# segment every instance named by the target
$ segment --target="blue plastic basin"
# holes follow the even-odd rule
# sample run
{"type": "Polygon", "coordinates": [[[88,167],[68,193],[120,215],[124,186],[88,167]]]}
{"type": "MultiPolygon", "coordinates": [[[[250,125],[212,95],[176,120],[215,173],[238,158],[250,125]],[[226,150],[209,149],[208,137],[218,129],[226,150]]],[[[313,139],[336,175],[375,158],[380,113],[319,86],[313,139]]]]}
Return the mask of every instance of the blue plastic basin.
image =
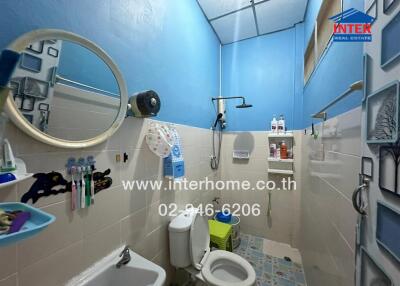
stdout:
{"type": "Polygon", "coordinates": [[[5,203],[0,203],[0,209],[7,211],[23,211],[30,212],[31,217],[24,225],[20,231],[15,233],[9,234],[0,234],[0,246],[3,246],[15,243],[21,240],[26,239],[38,233],[46,228],[47,226],[55,221],[55,217],[39,209],[33,207],[27,204],[16,202],[9,202],[5,203]]]}

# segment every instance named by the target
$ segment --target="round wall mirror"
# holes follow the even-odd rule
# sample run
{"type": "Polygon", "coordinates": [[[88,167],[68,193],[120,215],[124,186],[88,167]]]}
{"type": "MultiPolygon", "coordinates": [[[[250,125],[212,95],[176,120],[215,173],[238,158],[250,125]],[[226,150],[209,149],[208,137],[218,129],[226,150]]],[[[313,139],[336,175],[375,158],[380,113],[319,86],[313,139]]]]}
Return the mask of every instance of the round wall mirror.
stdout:
{"type": "Polygon", "coordinates": [[[55,146],[67,148],[82,148],[101,143],[112,135],[120,126],[126,114],[128,100],[127,89],[121,73],[115,63],[102,49],[92,42],[75,34],[60,30],[34,30],[24,35],[14,41],[8,48],[21,54],[20,60],[9,82],[10,94],[6,103],[6,109],[12,121],[27,134],[42,142],[55,146]]]}

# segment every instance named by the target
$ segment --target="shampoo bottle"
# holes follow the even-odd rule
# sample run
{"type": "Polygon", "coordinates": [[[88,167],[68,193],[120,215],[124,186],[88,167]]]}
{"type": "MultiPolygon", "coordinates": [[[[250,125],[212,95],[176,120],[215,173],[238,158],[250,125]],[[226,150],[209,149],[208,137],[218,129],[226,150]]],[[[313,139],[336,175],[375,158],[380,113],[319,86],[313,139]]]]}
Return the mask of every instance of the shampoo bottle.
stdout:
{"type": "Polygon", "coordinates": [[[276,116],[274,115],[272,120],[271,123],[271,129],[272,133],[277,133],[278,123],[277,119],[276,121],[276,116]]]}
{"type": "Polygon", "coordinates": [[[280,117],[278,121],[278,133],[283,134],[285,130],[285,123],[284,116],[282,115],[280,115],[280,117]]]}
{"type": "Polygon", "coordinates": [[[285,142],[286,141],[282,141],[280,147],[280,158],[283,159],[288,159],[288,151],[287,146],[285,142]]]}

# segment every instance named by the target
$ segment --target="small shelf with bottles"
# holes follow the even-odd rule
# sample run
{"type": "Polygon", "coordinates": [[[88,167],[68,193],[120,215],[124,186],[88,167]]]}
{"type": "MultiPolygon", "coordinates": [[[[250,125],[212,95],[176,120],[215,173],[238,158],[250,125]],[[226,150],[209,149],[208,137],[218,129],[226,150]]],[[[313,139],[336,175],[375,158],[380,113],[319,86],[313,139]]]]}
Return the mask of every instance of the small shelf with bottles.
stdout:
{"type": "Polygon", "coordinates": [[[276,120],[276,115],[271,122],[271,131],[267,134],[268,140],[268,157],[267,159],[269,163],[268,173],[274,174],[293,175],[294,173],[294,157],[293,153],[294,139],[294,132],[286,130],[284,117],[282,114],[279,119],[280,120],[276,120]]]}

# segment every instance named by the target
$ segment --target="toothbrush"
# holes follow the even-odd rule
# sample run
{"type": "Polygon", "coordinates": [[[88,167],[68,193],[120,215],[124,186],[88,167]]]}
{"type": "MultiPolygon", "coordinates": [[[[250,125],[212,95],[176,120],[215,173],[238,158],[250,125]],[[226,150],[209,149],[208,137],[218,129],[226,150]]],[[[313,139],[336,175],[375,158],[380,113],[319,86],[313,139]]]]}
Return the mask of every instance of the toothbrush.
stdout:
{"type": "Polygon", "coordinates": [[[94,166],[91,166],[90,169],[90,188],[91,200],[91,204],[94,204],[95,188],[95,184],[93,176],[94,172],[94,166]]]}
{"type": "Polygon", "coordinates": [[[85,199],[86,201],[86,195],[84,173],[84,169],[82,166],[81,177],[81,186],[82,184],[81,189],[81,208],[85,208],[85,203],[86,205],[85,199]]]}
{"type": "Polygon", "coordinates": [[[89,166],[86,166],[85,169],[85,186],[86,192],[85,197],[86,201],[86,205],[88,208],[91,204],[91,192],[90,183],[89,172],[89,166]]]}
{"type": "Polygon", "coordinates": [[[71,209],[72,211],[76,209],[77,198],[76,195],[77,191],[75,181],[74,182],[74,177],[75,167],[71,167],[71,176],[72,180],[71,185],[71,209]]]}
{"type": "Polygon", "coordinates": [[[77,174],[77,179],[76,186],[77,190],[76,199],[76,206],[78,209],[82,206],[80,206],[80,202],[81,198],[80,199],[81,193],[81,186],[79,177],[80,169],[81,171],[80,167],[78,167],[76,168],[77,174]]]}

